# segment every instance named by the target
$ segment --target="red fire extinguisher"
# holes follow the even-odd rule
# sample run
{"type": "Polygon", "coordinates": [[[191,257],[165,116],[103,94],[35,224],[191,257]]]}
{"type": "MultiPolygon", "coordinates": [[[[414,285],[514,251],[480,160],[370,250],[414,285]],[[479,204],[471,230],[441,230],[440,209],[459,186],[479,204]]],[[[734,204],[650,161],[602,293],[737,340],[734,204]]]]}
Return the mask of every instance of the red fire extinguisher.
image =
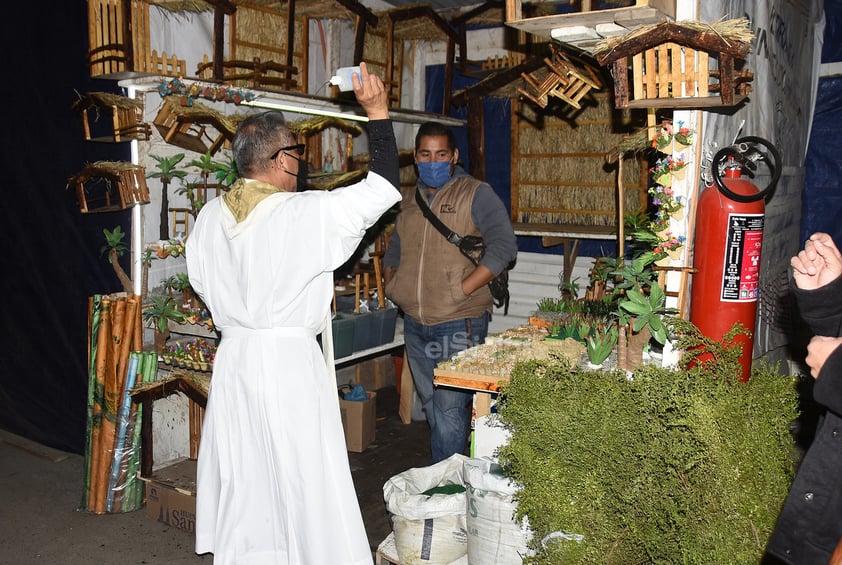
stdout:
{"type": "MultiPolygon", "coordinates": [[[[740,380],[744,382],[749,379],[753,352],[759,285],[765,206],[764,199],[772,193],[780,177],[780,156],[778,150],[765,139],[749,136],[735,140],[734,145],[719,150],[714,156],[711,167],[715,187],[709,186],[700,194],[697,207],[694,264],[696,271],[692,284],[690,321],[698,327],[702,334],[718,341],[739,321],[751,334],[737,336],[736,341],[742,347],[740,380]],[[765,161],[771,173],[771,183],[762,190],[741,175],[753,177],[759,161],[765,161]],[[768,149],[768,154],[760,150],[759,145],[768,149]]],[[[709,354],[702,354],[697,361],[709,360],[709,354]]]]}

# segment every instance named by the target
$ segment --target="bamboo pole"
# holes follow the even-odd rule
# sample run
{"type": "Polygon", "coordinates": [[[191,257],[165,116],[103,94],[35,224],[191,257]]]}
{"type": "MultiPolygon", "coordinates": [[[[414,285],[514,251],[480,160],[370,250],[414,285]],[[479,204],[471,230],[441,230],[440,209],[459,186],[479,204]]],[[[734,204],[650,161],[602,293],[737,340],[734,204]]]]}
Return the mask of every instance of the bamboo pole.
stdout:
{"type": "Polygon", "coordinates": [[[92,442],[94,431],[94,409],[96,401],[96,374],[97,346],[98,342],[97,337],[99,329],[102,295],[95,295],[89,298],[88,325],[88,385],[87,408],[86,437],[85,462],[85,476],[81,508],[89,509],[89,498],[91,491],[92,442]]]}
{"type": "Polygon", "coordinates": [[[97,334],[96,377],[93,412],[93,424],[90,481],[90,491],[88,505],[88,510],[96,512],[98,507],[101,488],[100,484],[102,475],[100,471],[103,457],[102,442],[103,433],[104,393],[104,387],[108,356],[110,327],[111,305],[111,299],[103,299],[101,304],[100,323],[97,334]]]}

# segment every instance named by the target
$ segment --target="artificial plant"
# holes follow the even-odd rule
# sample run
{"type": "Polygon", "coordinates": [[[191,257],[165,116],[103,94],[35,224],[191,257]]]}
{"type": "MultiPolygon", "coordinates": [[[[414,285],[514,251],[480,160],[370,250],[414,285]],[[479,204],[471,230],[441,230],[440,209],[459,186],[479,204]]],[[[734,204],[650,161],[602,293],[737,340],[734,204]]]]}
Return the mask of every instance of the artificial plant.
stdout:
{"type": "Polygon", "coordinates": [[[125,234],[122,229],[119,225],[110,231],[106,228],[102,229],[107,243],[101,249],[101,254],[106,255],[108,260],[115,272],[125,292],[129,294],[133,294],[133,285],[131,280],[119,263],[119,259],[125,252],[127,248],[124,242],[125,234]]]}
{"type": "MultiPolygon", "coordinates": [[[[531,549],[536,553],[523,560],[528,565],[565,563],[615,565],[634,563],[759,564],[793,476],[793,438],[789,430],[798,413],[797,380],[767,366],[755,367],[749,382],[741,383],[734,375],[740,352],[715,343],[719,350],[710,362],[678,368],[641,366],[630,376],[624,371],[587,371],[560,360],[518,362],[497,403],[499,418],[511,435],[498,454],[505,473],[518,485],[518,518],[527,517],[532,533],[531,549]]],[[[678,347],[706,347],[707,342],[690,323],[682,320],[675,329],[678,347]]]]}
{"type": "Polygon", "coordinates": [[[150,153],[150,157],[157,161],[158,171],[150,173],[146,177],[153,178],[160,178],[162,185],[162,193],[160,217],[159,230],[159,240],[167,240],[169,236],[168,214],[169,210],[168,189],[169,183],[176,179],[183,179],[187,175],[186,171],[178,169],[177,166],[186,156],[182,153],[178,153],[168,157],[161,157],[150,153]]]}

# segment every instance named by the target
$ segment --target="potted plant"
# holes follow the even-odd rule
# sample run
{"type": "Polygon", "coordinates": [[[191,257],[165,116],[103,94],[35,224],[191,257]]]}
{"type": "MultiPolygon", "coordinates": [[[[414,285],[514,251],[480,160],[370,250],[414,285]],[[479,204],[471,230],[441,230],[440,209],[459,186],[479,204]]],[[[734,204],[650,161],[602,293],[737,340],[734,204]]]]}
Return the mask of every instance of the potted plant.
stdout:
{"type": "Polygon", "coordinates": [[[185,319],[185,315],[179,308],[176,302],[172,297],[166,296],[152,296],[150,304],[143,311],[144,320],[153,327],[155,338],[155,351],[161,353],[170,335],[169,323],[170,319],[176,323],[183,323],[185,319]]]}
{"type": "Polygon", "coordinates": [[[182,293],[183,305],[185,307],[192,307],[195,295],[191,286],[188,274],[183,272],[181,272],[174,275],[168,279],[170,287],[174,290],[182,293]]]}
{"type": "Polygon", "coordinates": [[[595,325],[585,341],[587,355],[590,368],[601,368],[603,364],[613,351],[618,342],[618,328],[616,323],[610,321],[600,325],[595,325]]]}

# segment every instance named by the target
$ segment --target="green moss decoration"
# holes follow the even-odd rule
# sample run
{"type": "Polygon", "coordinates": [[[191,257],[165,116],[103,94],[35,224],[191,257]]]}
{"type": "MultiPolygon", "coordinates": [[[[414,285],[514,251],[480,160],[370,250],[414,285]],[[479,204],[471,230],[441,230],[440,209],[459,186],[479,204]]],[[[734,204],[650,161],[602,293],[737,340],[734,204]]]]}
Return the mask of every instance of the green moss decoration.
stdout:
{"type": "Polygon", "coordinates": [[[796,377],[782,376],[773,367],[756,368],[747,384],[735,381],[731,359],[724,363],[711,362],[688,370],[643,366],[629,379],[624,371],[575,371],[564,361],[530,361],[517,364],[498,404],[500,417],[512,435],[509,443],[500,450],[500,460],[507,472],[521,487],[517,498],[520,517],[527,516],[532,530],[535,555],[524,560],[528,564],[589,563],[627,565],[633,563],[758,564],[794,475],[793,440],[788,428],[797,415],[796,377]],[[582,541],[572,541],[554,532],[583,536],[582,541]]]}

